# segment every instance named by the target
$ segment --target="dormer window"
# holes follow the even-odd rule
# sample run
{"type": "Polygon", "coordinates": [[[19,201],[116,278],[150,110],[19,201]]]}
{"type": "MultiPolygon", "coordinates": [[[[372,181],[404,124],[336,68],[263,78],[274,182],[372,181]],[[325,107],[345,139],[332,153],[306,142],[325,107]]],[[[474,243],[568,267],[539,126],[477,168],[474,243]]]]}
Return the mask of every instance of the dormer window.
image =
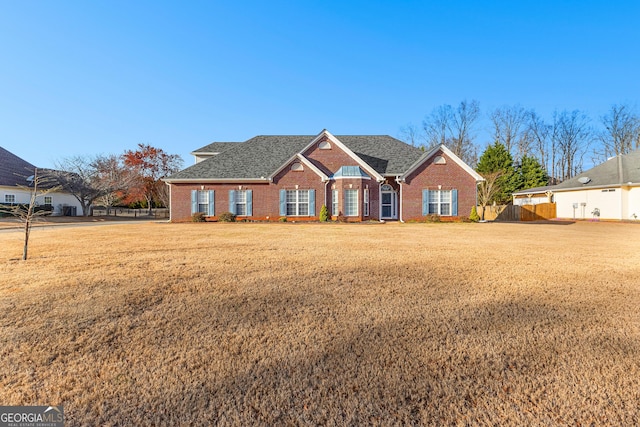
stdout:
{"type": "Polygon", "coordinates": [[[304,169],[303,165],[299,162],[296,162],[292,164],[290,170],[293,171],[303,171],[304,169]]]}
{"type": "Polygon", "coordinates": [[[329,150],[331,149],[331,145],[328,141],[324,140],[326,141],[322,141],[318,144],[318,148],[322,150],[329,150]]]}

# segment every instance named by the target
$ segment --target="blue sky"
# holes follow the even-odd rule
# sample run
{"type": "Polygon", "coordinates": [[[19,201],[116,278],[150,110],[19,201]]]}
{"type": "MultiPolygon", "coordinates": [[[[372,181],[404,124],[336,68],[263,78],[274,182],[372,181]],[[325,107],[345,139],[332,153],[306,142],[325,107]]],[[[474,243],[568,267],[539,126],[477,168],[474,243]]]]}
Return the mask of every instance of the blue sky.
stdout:
{"type": "MultiPolygon", "coordinates": [[[[193,162],[189,152],[213,141],[242,141],[258,134],[316,134],[325,128],[335,134],[400,134],[400,128],[409,122],[417,124],[437,106],[476,98],[485,114],[498,106],[520,104],[549,118],[554,109],[581,109],[596,121],[614,103],[626,102],[637,106],[640,96],[640,2],[636,1],[287,1],[41,1],[0,0],[0,146],[39,166],[52,167],[55,161],[73,155],[120,153],[143,142],[182,156],[187,166],[193,162]]],[[[481,148],[490,142],[486,120],[478,125],[476,142],[481,148]]]]}

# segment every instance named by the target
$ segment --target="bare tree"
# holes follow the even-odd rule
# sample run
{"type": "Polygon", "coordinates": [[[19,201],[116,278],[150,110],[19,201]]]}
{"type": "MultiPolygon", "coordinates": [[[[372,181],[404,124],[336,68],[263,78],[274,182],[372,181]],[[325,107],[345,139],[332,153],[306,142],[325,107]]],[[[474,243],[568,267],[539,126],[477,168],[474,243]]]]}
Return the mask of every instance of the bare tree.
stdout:
{"type": "Polygon", "coordinates": [[[588,149],[591,141],[592,131],[589,125],[590,121],[587,115],[577,110],[569,112],[565,110],[559,113],[555,111],[553,117],[552,140],[558,151],[557,166],[558,179],[565,180],[571,178],[582,171],[584,156],[588,149]]]}
{"type": "Polygon", "coordinates": [[[635,149],[640,148],[640,117],[634,109],[629,106],[624,104],[618,105],[613,104],[607,114],[601,117],[601,122],[605,129],[596,135],[601,145],[595,151],[597,161],[603,161],[612,156],[626,154],[635,149]]]}
{"type": "Polygon", "coordinates": [[[29,240],[31,229],[34,221],[39,217],[50,213],[50,210],[37,210],[37,198],[58,190],[61,187],[51,185],[51,178],[44,174],[40,174],[37,168],[34,168],[33,174],[25,179],[31,184],[27,186],[18,185],[19,188],[30,194],[29,204],[17,204],[10,206],[0,206],[0,211],[9,213],[18,218],[24,225],[24,240],[22,260],[27,260],[29,240]]]}
{"type": "Polygon", "coordinates": [[[473,143],[475,125],[480,115],[479,103],[474,100],[469,102],[465,100],[460,103],[455,109],[450,105],[445,104],[433,110],[430,115],[423,120],[423,127],[429,147],[431,147],[442,144],[447,145],[456,155],[469,164],[475,164],[477,160],[477,149],[473,143]]]}
{"type": "Polygon", "coordinates": [[[515,159],[521,159],[530,152],[533,138],[529,131],[528,123],[530,116],[530,112],[518,105],[512,106],[504,106],[497,108],[490,113],[490,118],[494,127],[494,141],[498,141],[502,143],[515,159]]]}
{"type": "Polygon", "coordinates": [[[478,185],[478,201],[482,209],[482,213],[481,220],[484,221],[486,208],[501,190],[499,180],[502,174],[502,171],[496,171],[482,174],[484,181],[481,181],[478,185]]]}
{"type": "Polygon", "coordinates": [[[100,155],[95,157],[91,162],[90,166],[95,169],[95,185],[104,190],[102,195],[96,198],[95,202],[107,207],[107,214],[110,214],[110,208],[125,197],[125,193],[136,181],[137,175],[128,168],[124,166],[121,156],[112,155],[100,155]]]}
{"type": "Polygon", "coordinates": [[[56,163],[57,170],[53,170],[49,172],[61,186],[65,190],[74,196],[82,206],[84,216],[89,216],[91,211],[91,205],[101,197],[112,194],[116,191],[124,189],[126,183],[122,182],[122,178],[126,173],[117,171],[118,167],[112,163],[120,160],[115,156],[107,156],[99,155],[94,157],[86,156],[73,156],[56,163]]]}
{"type": "Polygon", "coordinates": [[[551,138],[551,132],[552,126],[546,123],[533,109],[528,112],[528,134],[531,139],[532,145],[532,150],[542,166],[551,177],[555,177],[555,147],[551,138]]]}
{"type": "Polygon", "coordinates": [[[424,137],[421,133],[420,129],[412,123],[408,123],[408,124],[400,128],[400,132],[399,139],[415,147],[424,147],[424,137]]]}

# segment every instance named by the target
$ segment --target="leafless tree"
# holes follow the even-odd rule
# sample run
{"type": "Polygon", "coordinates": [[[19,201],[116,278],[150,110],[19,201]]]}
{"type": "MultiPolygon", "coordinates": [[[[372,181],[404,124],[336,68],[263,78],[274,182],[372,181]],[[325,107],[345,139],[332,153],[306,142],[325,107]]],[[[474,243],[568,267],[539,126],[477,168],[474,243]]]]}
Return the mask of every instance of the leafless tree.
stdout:
{"type": "Polygon", "coordinates": [[[479,103],[475,100],[469,101],[464,100],[455,109],[450,105],[445,104],[433,110],[430,115],[423,120],[423,127],[428,145],[431,147],[442,144],[447,145],[456,155],[469,164],[475,164],[477,161],[477,149],[473,141],[474,136],[475,125],[480,115],[479,103]]]}
{"type": "Polygon", "coordinates": [[[558,151],[557,166],[557,178],[564,180],[569,179],[582,171],[584,157],[589,147],[592,136],[592,131],[589,125],[590,121],[587,115],[577,109],[570,112],[565,110],[559,113],[556,111],[553,116],[552,141],[558,151]]]}
{"type": "Polygon", "coordinates": [[[503,172],[501,171],[492,172],[483,174],[484,181],[481,181],[478,185],[478,201],[482,209],[481,221],[485,221],[485,216],[486,208],[500,191],[499,179],[503,172]]]}
{"type": "Polygon", "coordinates": [[[612,156],[626,154],[635,149],[640,148],[640,117],[636,111],[628,105],[624,104],[617,105],[613,104],[607,114],[601,117],[601,123],[605,128],[596,135],[601,145],[595,149],[596,161],[603,161],[612,156]]]}
{"type": "Polygon", "coordinates": [[[137,179],[137,175],[123,164],[121,156],[112,154],[108,155],[100,155],[95,157],[91,162],[90,166],[95,169],[95,182],[96,186],[103,189],[103,194],[96,199],[96,203],[106,207],[108,215],[111,207],[124,198],[126,192],[135,181],[137,179]]]}
{"type": "Polygon", "coordinates": [[[502,143],[515,159],[521,159],[530,152],[533,138],[529,131],[528,122],[529,122],[530,112],[518,105],[506,106],[498,107],[490,113],[490,118],[493,124],[494,130],[494,140],[502,143]]]}
{"type": "Polygon", "coordinates": [[[555,148],[551,136],[551,132],[552,126],[546,123],[533,109],[528,112],[528,128],[527,132],[532,142],[532,150],[535,154],[535,156],[551,177],[555,177],[555,148]]]}
{"type": "Polygon", "coordinates": [[[119,162],[119,158],[115,156],[78,156],[67,157],[56,163],[57,170],[51,170],[50,173],[63,189],[71,194],[79,201],[82,206],[84,216],[90,215],[91,205],[100,198],[111,194],[119,190],[123,190],[126,183],[122,181],[126,173],[118,171],[118,166],[113,162],[119,162]]]}
{"type": "Polygon", "coordinates": [[[58,190],[60,187],[52,185],[51,178],[44,174],[40,173],[38,169],[34,167],[33,174],[25,179],[30,182],[29,186],[18,185],[20,189],[30,194],[29,204],[17,204],[10,206],[0,206],[0,211],[6,212],[18,218],[24,224],[24,240],[22,260],[27,260],[29,240],[31,230],[33,223],[37,218],[50,213],[48,210],[37,210],[37,198],[58,190]]]}
{"type": "Polygon", "coordinates": [[[412,123],[408,123],[408,124],[400,128],[400,132],[399,139],[415,147],[424,147],[425,138],[421,133],[421,129],[412,123]]]}

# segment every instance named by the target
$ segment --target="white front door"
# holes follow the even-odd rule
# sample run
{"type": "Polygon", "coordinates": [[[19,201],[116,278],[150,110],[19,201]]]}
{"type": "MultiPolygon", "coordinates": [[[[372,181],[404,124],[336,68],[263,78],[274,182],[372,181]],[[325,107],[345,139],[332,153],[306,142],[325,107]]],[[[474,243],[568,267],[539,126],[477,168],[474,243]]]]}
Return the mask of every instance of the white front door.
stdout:
{"type": "Polygon", "coordinates": [[[381,219],[397,219],[397,193],[394,191],[381,191],[381,219]]]}

